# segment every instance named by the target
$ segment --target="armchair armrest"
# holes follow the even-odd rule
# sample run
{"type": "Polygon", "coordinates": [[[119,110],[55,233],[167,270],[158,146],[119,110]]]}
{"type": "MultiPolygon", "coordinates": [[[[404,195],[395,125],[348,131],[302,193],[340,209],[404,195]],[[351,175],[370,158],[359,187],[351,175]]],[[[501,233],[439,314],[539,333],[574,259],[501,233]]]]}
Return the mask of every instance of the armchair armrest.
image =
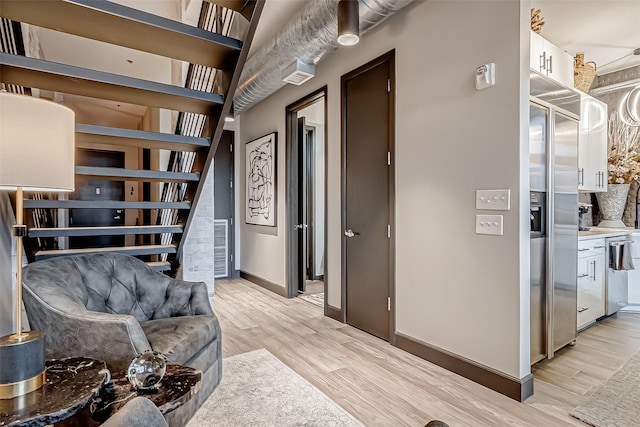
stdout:
{"type": "Polygon", "coordinates": [[[191,282],[175,279],[168,284],[165,300],[159,305],[154,314],[153,319],[157,319],[180,316],[203,315],[212,315],[213,311],[209,302],[207,286],[204,282],[191,282]]]}
{"type": "Polygon", "coordinates": [[[44,330],[47,350],[47,357],[56,358],[74,356],[84,356],[104,360],[112,373],[118,373],[125,372],[133,357],[140,353],[152,349],[139,323],[133,316],[113,314],[90,311],[80,304],[75,304],[71,300],[65,310],[52,306],[40,298],[25,287],[24,300],[30,306],[39,308],[28,310],[28,317],[32,328],[44,330]]]}

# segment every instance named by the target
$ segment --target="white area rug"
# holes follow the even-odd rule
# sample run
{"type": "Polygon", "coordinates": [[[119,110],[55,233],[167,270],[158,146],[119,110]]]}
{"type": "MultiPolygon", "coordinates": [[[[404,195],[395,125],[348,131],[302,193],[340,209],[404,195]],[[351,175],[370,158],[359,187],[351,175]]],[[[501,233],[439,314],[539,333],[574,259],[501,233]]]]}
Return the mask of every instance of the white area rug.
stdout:
{"type": "Polygon", "coordinates": [[[311,294],[307,295],[300,295],[299,298],[311,303],[312,304],[322,308],[324,308],[324,292],[320,292],[320,293],[311,294]]]}
{"type": "Polygon", "coordinates": [[[640,427],[640,352],[634,356],[600,387],[594,391],[586,401],[571,412],[572,416],[592,426],[599,427],[640,427]]]}
{"type": "Polygon", "coordinates": [[[357,420],[314,386],[288,367],[265,349],[250,352],[223,359],[223,374],[221,384],[193,417],[187,427],[230,426],[297,426],[338,427],[363,426],[357,420]]]}

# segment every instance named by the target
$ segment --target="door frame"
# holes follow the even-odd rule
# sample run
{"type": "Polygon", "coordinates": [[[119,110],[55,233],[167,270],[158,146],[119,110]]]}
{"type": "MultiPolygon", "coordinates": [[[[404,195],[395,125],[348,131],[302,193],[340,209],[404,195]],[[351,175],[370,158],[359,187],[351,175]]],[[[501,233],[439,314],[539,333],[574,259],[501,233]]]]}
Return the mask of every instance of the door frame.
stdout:
{"type": "Polygon", "coordinates": [[[293,232],[295,223],[293,219],[297,218],[297,212],[293,203],[292,190],[297,183],[293,176],[293,164],[297,159],[292,158],[292,140],[297,131],[297,112],[317,102],[324,98],[324,150],[325,154],[324,163],[325,172],[324,181],[325,185],[324,198],[324,258],[325,262],[324,269],[324,314],[327,315],[328,264],[327,259],[327,226],[328,222],[327,215],[327,204],[328,198],[327,184],[328,176],[327,172],[328,162],[327,150],[328,146],[328,129],[327,122],[328,112],[327,85],[288,105],[285,110],[286,124],[286,134],[285,139],[286,153],[285,157],[286,167],[286,191],[287,196],[285,220],[287,253],[286,262],[287,288],[287,298],[296,297],[298,292],[295,280],[295,274],[293,262],[294,254],[294,248],[297,242],[297,234],[293,232]]]}
{"type": "MultiPolygon", "coordinates": [[[[230,189],[230,216],[228,226],[228,257],[227,261],[228,275],[226,278],[219,278],[218,280],[229,278],[234,278],[239,277],[239,271],[236,267],[235,256],[235,223],[236,219],[235,204],[236,200],[235,165],[235,161],[236,151],[235,147],[236,137],[236,131],[231,129],[224,129],[222,133],[220,142],[224,136],[230,134],[230,178],[231,182],[230,189]]],[[[221,144],[219,144],[214,155],[214,178],[215,176],[215,165],[216,155],[221,144]]],[[[214,191],[214,221],[216,220],[215,215],[215,204],[216,192],[214,191]]],[[[215,191],[215,181],[214,183],[214,189],[215,191]]]]}
{"type": "Polygon", "coordinates": [[[315,260],[316,250],[315,246],[316,242],[315,235],[315,210],[313,209],[315,206],[315,185],[317,181],[316,177],[315,156],[315,151],[311,154],[315,149],[316,139],[316,127],[306,124],[305,132],[307,145],[306,150],[307,156],[305,156],[305,166],[307,170],[309,178],[307,182],[307,208],[308,216],[313,219],[308,225],[308,247],[307,260],[309,264],[307,270],[307,275],[312,280],[316,280],[315,269],[316,265],[315,260]],[[309,140],[310,133],[313,133],[313,139],[309,140]]]}
{"type": "MultiPolygon", "coordinates": [[[[391,229],[391,236],[389,240],[389,293],[390,299],[389,322],[389,343],[395,345],[396,338],[395,329],[395,278],[396,214],[395,210],[396,190],[395,176],[396,172],[396,164],[395,117],[395,108],[396,98],[395,93],[396,79],[395,48],[359,67],[341,76],[341,122],[340,126],[341,142],[341,232],[347,229],[346,194],[346,111],[346,86],[348,81],[388,61],[390,70],[389,109],[389,141],[390,165],[388,169],[389,189],[388,199],[389,203],[389,221],[391,229]]],[[[342,234],[341,239],[341,298],[340,321],[346,324],[347,306],[347,290],[346,275],[347,265],[346,238],[342,234]]]]}

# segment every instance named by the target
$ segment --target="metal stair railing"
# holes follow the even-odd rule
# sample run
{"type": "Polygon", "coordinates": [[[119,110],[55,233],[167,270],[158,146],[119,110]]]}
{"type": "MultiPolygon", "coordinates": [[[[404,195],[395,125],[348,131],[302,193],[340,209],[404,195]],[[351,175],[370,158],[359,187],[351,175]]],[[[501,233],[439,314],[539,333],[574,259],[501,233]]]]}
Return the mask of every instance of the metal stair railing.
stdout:
{"type": "Polygon", "coordinates": [[[31,199],[25,200],[25,209],[31,209],[29,241],[38,247],[29,259],[59,256],[71,251],[87,251],[91,249],[69,250],[64,244],[68,236],[96,235],[100,232],[110,235],[155,235],[156,245],[133,246],[111,249],[142,256],[156,255],[165,261],[170,253],[172,263],[151,261],[153,268],[165,270],[177,266],[180,256],[180,237],[189,226],[219,139],[222,132],[224,115],[231,107],[232,97],[264,4],[264,0],[217,0],[203,2],[197,27],[107,1],[97,1],[89,7],[83,0],[38,3],[18,1],[6,2],[0,12],[0,65],[2,88],[15,93],[31,95],[30,87],[82,96],[116,100],[141,105],[178,111],[175,133],[167,134],[80,123],[76,125],[76,140],[78,148],[90,148],[95,144],[111,144],[149,149],[171,149],[168,171],[153,171],[146,163],[143,170],[91,167],[76,167],[76,174],[119,181],[124,178],[145,183],[158,181],[164,183],[161,201],[99,201],[58,200],[57,193],[35,193],[31,199]],[[184,88],[26,56],[21,23],[55,30],[99,41],[152,53],[183,61],[188,65],[184,88]],[[59,209],[137,209],[145,211],[142,225],[96,229],[64,227],[64,218],[58,217],[59,209]],[[90,27],[76,26],[77,18],[90,16],[96,25],[90,27]],[[155,226],[147,216],[150,209],[158,210],[155,226]],[[124,27],[131,31],[113,35],[112,28],[124,27]],[[141,38],[132,36],[141,32],[152,34],[156,37],[141,38]],[[228,35],[233,32],[242,36],[235,38],[228,35]]]}
{"type": "MultiPolygon", "coordinates": [[[[210,31],[217,32],[227,37],[231,31],[235,14],[229,9],[207,2],[203,2],[198,27],[210,31]]],[[[220,70],[198,64],[189,64],[185,87],[202,91],[211,92],[222,87],[223,83],[224,73],[220,70]]],[[[190,112],[179,112],[175,133],[186,136],[202,137],[205,131],[208,117],[204,115],[190,112]]],[[[177,172],[191,172],[195,163],[197,152],[172,151],[170,156],[167,170],[177,172]]],[[[180,202],[185,200],[189,183],[165,183],[160,201],[167,202],[180,202]]],[[[158,212],[156,225],[176,225],[179,220],[179,211],[174,209],[163,209],[158,212]]],[[[171,244],[174,238],[174,233],[161,233],[157,243],[164,245],[171,244]]],[[[167,261],[170,254],[165,253],[160,255],[161,261],[167,261]]]]}

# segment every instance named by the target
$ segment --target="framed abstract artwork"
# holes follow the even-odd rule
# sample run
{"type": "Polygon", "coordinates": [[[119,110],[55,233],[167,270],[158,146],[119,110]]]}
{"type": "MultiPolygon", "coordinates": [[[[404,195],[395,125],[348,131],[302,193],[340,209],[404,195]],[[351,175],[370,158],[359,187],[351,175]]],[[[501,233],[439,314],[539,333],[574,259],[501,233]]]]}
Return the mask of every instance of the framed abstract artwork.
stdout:
{"type": "Polygon", "coordinates": [[[277,192],[276,181],[276,155],[277,133],[274,132],[247,143],[245,152],[246,172],[246,200],[245,204],[246,218],[245,222],[249,224],[276,227],[277,192]]]}

